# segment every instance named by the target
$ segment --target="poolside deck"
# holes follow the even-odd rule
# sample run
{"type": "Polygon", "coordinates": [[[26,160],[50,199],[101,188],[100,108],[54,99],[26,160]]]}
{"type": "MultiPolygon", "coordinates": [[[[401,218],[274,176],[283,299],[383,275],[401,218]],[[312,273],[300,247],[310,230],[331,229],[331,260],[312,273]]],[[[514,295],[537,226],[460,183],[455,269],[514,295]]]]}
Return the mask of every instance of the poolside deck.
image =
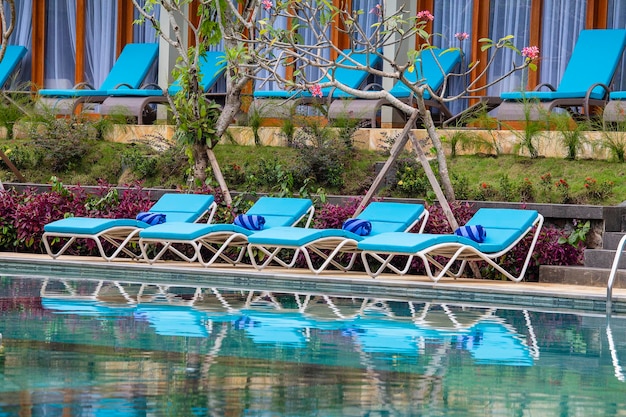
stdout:
{"type": "MultiPolygon", "coordinates": [[[[363,273],[329,271],[316,276],[303,269],[268,268],[260,272],[249,266],[231,266],[205,268],[200,265],[181,262],[161,262],[153,265],[129,260],[107,262],[97,257],[63,256],[55,260],[46,255],[12,253],[2,252],[0,256],[0,274],[24,276],[47,276],[74,279],[111,280],[130,282],[165,283],[188,286],[240,288],[303,293],[320,293],[387,298],[426,300],[442,303],[487,304],[505,306],[512,308],[529,308],[550,311],[572,311],[604,314],[606,310],[606,288],[564,284],[499,281],[470,279],[443,279],[435,284],[425,276],[384,274],[374,280],[363,273]]],[[[626,289],[614,288],[613,293],[613,315],[626,315],[626,289]]]]}

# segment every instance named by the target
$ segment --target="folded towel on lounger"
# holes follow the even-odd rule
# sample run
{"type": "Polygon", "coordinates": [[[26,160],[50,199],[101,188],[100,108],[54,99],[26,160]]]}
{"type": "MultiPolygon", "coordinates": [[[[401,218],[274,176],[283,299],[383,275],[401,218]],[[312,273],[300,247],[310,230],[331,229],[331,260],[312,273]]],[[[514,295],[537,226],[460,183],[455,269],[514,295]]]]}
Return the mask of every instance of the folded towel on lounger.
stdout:
{"type": "Polygon", "coordinates": [[[155,225],[163,223],[165,223],[166,219],[166,215],[161,213],[144,212],[140,212],[136,217],[136,219],[144,222],[151,225],[155,225]]]}
{"type": "Polygon", "coordinates": [[[352,218],[354,219],[349,219],[345,221],[342,227],[344,230],[363,236],[371,234],[372,227],[371,222],[362,219],[352,218]]]}
{"type": "Polygon", "coordinates": [[[482,226],[478,225],[465,225],[467,226],[462,226],[455,230],[456,235],[465,237],[480,243],[484,242],[486,235],[486,231],[482,226]]]}
{"type": "Polygon", "coordinates": [[[252,215],[240,214],[234,219],[234,224],[249,230],[262,230],[264,226],[265,222],[265,217],[258,215],[252,215]]]}

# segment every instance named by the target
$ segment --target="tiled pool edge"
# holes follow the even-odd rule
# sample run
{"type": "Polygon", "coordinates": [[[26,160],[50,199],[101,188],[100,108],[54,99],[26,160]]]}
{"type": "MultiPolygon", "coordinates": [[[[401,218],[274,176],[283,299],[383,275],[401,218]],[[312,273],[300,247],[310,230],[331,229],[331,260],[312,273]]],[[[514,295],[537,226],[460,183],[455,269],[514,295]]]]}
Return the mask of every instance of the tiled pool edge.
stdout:
{"type": "MultiPolygon", "coordinates": [[[[152,265],[129,262],[113,262],[89,261],[77,258],[53,260],[47,257],[6,255],[0,254],[0,275],[64,277],[70,279],[112,280],[153,283],[176,283],[182,286],[198,286],[261,289],[286,292],[317,293],[375,297],[406,298],[439,302],[497,305],[522,308],[601,313],[605,312],[606,304],[605,293],[596,289],[589,289],[590,292],[578,291],[561,291],[557,293],[540,290],[528,283],[512,284],[489,281],[463,282],[445,281],[435,284],[429,281],[406,280],[399,277],[393,280],[373,279],[366,276],[340,274],[326,274],[319,276],[286,270],[257,271],[247,267],[228,269],[210,268],[206,269],[181,263],[152,265]]],[[[626,296],[614,294],[613,311],[615,315],[626,314],[626,296]]]]}

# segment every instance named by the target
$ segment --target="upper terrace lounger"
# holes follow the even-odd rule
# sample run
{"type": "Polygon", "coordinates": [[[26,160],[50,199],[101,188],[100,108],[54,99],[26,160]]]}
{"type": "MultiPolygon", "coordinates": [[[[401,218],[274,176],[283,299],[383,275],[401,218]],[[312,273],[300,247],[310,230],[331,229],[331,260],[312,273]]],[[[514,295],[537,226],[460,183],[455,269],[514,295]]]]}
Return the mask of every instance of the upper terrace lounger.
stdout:
{"type": "Polygon", "coordinates": [[[582,30],[557,89],[550,85],[539,85],[535,91],[507,92],[499,95],[503,101],[497,109],[497,118],[501,120],[525,120],[528,112],[531,120],[537,120],[546,117],[541,114],[546,113],[557,107],[566,108],[574,114],[581,114],[588,118],[592,115],[592,107],[604,107],[609,97],[610,86],[626,45],[626,30],[622,29],[582,30]],[[552,91],[537,91],[543,87],[547,87],[552,91]],[[582,112],[577,110],[572,109],[582,109],[582,112]]]}
{"type": "MultiPolygon", "coordinates": [[[[321,90],[322,98],[314,97],[311,92],[298,90],[292,91],[281,90],[277,91],[257,91],[253,93],[254,100],[251,106],[251,111],[256,111],[264,117],[287,118],[293,116],[293,108],[302,104],[321,103],[330,104],[341,90],[334,87],[326,87],[321,90]]],[[[342,51],[347,57],[340,54],[335,61],[347,67],[336,67],[335,72],[321,79],[320,84],[331,81],[332,78],[349,87],[355,89],[362,88],[370,75],[367,70],[351,68],[357,65],[373,67],[380,67],[382,59],[376,54],[359,52],[348,49],[342,51]]]]}
{"type": "Polygon", "coordinates": [[[468,261],[485,261],[512,281],[518,282],[523,279],[543,223],[543,216],[534,210],[498,209],[480,208],[466,225],[481,225],[486,231],[486,239],[482,243],[454,234],[423,234],[401,233],[385,233],[370,237],[359,242],[357,246],[362,252],[362,257],[367,273],[373,277],[378,276],[387,268],[402,275],[407,273],[415,256],[423,260],[428,277],[436,282],[444,276],[461,277],[468,261]],[[498,264],[499,258],[509,252],[529,233],[533,233],[533,239],[518,276],[508,271],[498,264]],[[401,269],[391,264],[391,260],[397,255],[408,256],[405,266],[401,269]],[[457,260],[462,261],[457,272],[450,271],[457,260]],[[375,261],[381,265],[374,271],[369,260],[375,261]],[[434,257],[441,257],[447,259],[444,265],[434,257]]]}
{"type": "Polygon", "coordinates": [[[133,89],[138,89],[158,56],[158,43],[142,43],[140,44],[127,44],[124,48],[102,84],[97,88],[86,83],[77,84],[73,89],[45,89],[39,90],[39,98],[40,104],[58,114],[73,114],[80,103],[101,103],[115,90],[123,86],[133,89]]]}
{"type": "MultiPolygon", "coordinates": [[[[78,239],[86,239],[93,240],[96,244],[100,254],[105,260],[110,261],[124,253],[132,258],[138,258],[138,255],[127,247],[130,242],[137,242],[139,230],[141,230],[151,226],[147,223],[133,219],[85,218],[87,217],[70,217],[52,222],[44,226],[44,232],[42,239],[47,252],[51,257],[56,258],[63,254],[78,239]],[[52,245],[58,240],[68,239],[57,252],[52,249],[52,245]],[[113,248],[113,252],[104,248],[103,242],[109,242],[113,248]]],[[[209,213],[208,223],[212,219],[217,206],[212,195],[188,194],[165,194],[151,207],[150,212],[166,214],[166,222],[175,222],[179,224],[199,221],[205,214],[209,213]]]]}
{"type": "MultiPolygon", "coordinates": [[[[256,232],[234,224],[215,224],[205,225],[197,224],[165,223],[142,230],[139,234],[140,238],[139,243],[144,257],[148,262],[152,263],[160,259],[166,252],[170,251],[185,261],[192,262],[197,259],[203,266],[209,266],[219,259],[223,260],[232,265],[240,263],[245,252],[245,248],[248,244],[248,238],[256,232]],[[173,244],[190,245],[195,253],[191,258],[175,248],[173,244]],[[159,245],[163,246],[152,257],[148,250],[149,245],[159,245]],[[206,261],[202,253],[203,248],[207,250],[213,255],[206,261]],[[229,256],[228,249],[237,249],[238,255],[234,258],[229,256]]],[[[250,215],[260,215],[265,219],[264,229],[282,226],[294,226],[306,217],[305,227],[309,227],[314,211],[314,207],[310,199],[290,198],[261,197],[245,214],[250,215]]]]}
{"type": "MultiPolygon", "coordinates": [[[[137,124],[144,124],[144,119],[149,119],[154,117],[154,112],[149,105],[153,104],[168,103],[168,99],[162,89],[151,86],[148,88],[130,88],[123,86],[120,88],[108,91],[109,96],[102,103],[99,108],[99,114],[110,114],[119,113],[137,118],[137,124]]],[[[199,66],[199,72],[201,77],[200,86],[206,97],[215,99],[223,98],[225,94],[221,93],[208,93],[223,75],[226,69],[226,64],[224,52],[209,51],[200,57],[199,66]]],[[[173,96],[181,91],[180,83],[176,82],[168,88],[168,95],[173,96]]]]}
{"type": "Polygon", "coordinates": [[[19,64],[27,52],[26,48],[22,46],[8,45],[5,51],[5,55],[0,63],[0,89],[4,86],[19,64]]]}
{"type": "MultiPolygon", "coordinates": [[[[281,227],[257,232],[248,238],[249,243],[248,251],[253,264],[260,271],[274,261],[284,267],[290,268],[295,265],[299,252],[303,253],[310,271],[316,274],[324,271],[330,264],[343,271],[351,269],[354,263],[356,256],[357,243],[367,237],[356,234],[343,229],[317,229],[287,228],[281,227]],[[309,252],[319,255],[324,261],[320,267],[315,268],[309,252]],[[350,253],[348,264],[344,266],[335,258],[342,253],[350,253]],[[288,261],[280,257],[283,249],[295,250],[295,254],[288,261]],[[262,263],[258,263],[254,255],[256,251],[261,251],[265,256],[262,263]]],[[[356,218],[369,221],[372,227],[370,236],[382,233],[395,231],[402,232],[410,230],[421,221],[420,233],[424,228],[429,214],[422,204],[412,204],[385,202],[371,202],[356,218]]]]}
{"type": "MultiPolygon", "coordinates": [[[[421,52],[415,66],[415,72],[406,72],[405,76],[411,84],[426,83],[434,92],[438,92],[443,86],[446,76],[451,73],[461,60],[461,54],[459,50],[448,51],[444,53],[438,48],[431,48],[421,52]]],[[[330,105],[328,112],[329,119],[346,118],[368,120],[371,127],[376,127],[378,114],[382,106],[390,104],[386,99],[376,99],[370,100],[358,98],[342,91],[335,92],[335,97],[342,100],[334,100],[330,105]]],[[[403,82],[399,81],[388,91],[394,97],[408,104],[414,105],[415,99],[414,92],[403,82]]],[[[433,99],[428,90],[424,90],[424,98],[426,105],[439,110],[441,122],[453,117],[449,109],[443,104],[433,99]]]]}

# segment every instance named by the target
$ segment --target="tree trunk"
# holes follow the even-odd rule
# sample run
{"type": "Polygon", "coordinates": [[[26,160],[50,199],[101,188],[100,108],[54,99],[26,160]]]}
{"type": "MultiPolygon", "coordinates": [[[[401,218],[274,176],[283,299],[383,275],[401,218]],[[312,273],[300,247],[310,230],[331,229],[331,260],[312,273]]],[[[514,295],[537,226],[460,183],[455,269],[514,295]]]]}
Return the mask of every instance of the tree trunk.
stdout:
{"type": "Polygon", "coordinates": [[[458,228],[458,223],[454,215],[447,199],[435,175],[425,154],[422,149],[420,144],[412,130],[409,134],[413,145],[418,156],[418,158],[424,170],[426,175],[447,219],[453,231],[458,228]]]}
{"type": "Polygon", "coordinates": [[[438,168],[444,192],[448,201],[452,202],[456,200],[454,190],[451,183],[447,166],[447,162],[440,138],[436,130],[429,110],[427,110],[423,99],[423,95],[418,95],[416,102],[429,137],[431,140],[436,150],[436,154],[438,163],[438,168]]]}
{"type": "Polygon", "coordinates": [[[197,143],[197,144],[192,145],[192,152],[194,160],[193,175],[194,182],[204,183],[207,179],[206,170],[207,169],[209,160],[205,152],[205,145],[197,143]]]}
{"type": "Polygon", "coordinates": [[[389,157],[375,179],[361,202],[361,203],[354,214],[356,216],[365,208],[377,191],[382,181],[393,164],[406,145],[409,138],[409,132],[414,126],[419,114],[419,113],[416,109],[411,115],[404,127],[400,135],[391,148],[389,157]]]}
{"type": "Polygon", "coordinates": [[[223,195],[224,201],[230,208],[232,205],[232,198],[227,185],[220,168],[218,162],[212,149],[206,147],[206,154],[210,162],[213,174],[219,185],[223,195]]]}

